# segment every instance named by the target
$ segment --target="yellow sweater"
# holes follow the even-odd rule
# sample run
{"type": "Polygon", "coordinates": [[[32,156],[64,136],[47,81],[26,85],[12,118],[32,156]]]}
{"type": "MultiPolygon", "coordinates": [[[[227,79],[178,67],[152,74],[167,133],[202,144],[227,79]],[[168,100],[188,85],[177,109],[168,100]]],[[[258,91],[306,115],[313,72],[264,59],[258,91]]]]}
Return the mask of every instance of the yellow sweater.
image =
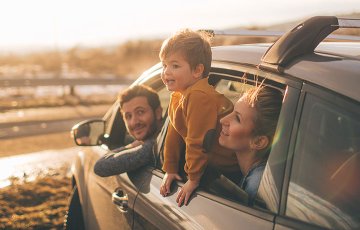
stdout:
{"type": "Polygon", "coordinates": [[[219,122],[220,118],[232,111],[233,107],[232,103],[223,95],[217,92],[212,86],[208,84],[208,78],[204,78],[187,88],[183,94],[176,92],[172,93],[169,105],[168,113],[170,121],[164,147],[164,157],[163,170],[168,173],[178,173],[181,154],[181,146],[185,143],[186,147],[185,158],[185,164],[184,169],[190,180],[200,180],[208,163],[222,170],[229,171],[234,171],[239,169],[235,153],[220,146],[218,142],[219,134],[221,130],[221,126],[219,122]],[[207,132],[212,129],[216,131],[216,135],[213,139],[213,143],[211,149],[207,153],[203,146],[203,141],[207,132]]]}

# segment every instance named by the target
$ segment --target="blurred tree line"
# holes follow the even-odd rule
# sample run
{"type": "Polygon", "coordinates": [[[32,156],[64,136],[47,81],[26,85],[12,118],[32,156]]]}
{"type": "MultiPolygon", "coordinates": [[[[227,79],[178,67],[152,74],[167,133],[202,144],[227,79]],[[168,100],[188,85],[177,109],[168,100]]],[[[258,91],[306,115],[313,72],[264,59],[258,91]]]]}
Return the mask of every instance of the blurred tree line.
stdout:
{"type": "MultiPolygon", "coordinates": [[[[163,40],[133,40],[111,47],[96,47],[90,48],[78,47],[74,47],[67,50],[54,50],[30,53],[21,55],[10,54],[4,55],[0,55],[0,77],[18,77],[22,78],[27,77],[95,77],[122,77],[137,78],[143,71],[160,61],[158,55],[163,40]]],[[[229,36],[217,36],[212,39],[212,46],[253,43],[272,42],[277,38],[248,37],[229,36]]],[[[360,31],[355,29],[348,29],[344,31],[341,29],[335,32],[341,34],[360,35],[360,31]]],[[[286,27],[285,29],[281,27],[283,31],[293,27],[296,22],[281,25],[286,27]]],[[[267,28],[253,27],[246,29],[263,30],[267,28]]]]}
{"type": "MultiPolygon", "coordinates": [[[[90,48],[74,47],[64,51],[53,50],[23,54],[12,54],[0,55],[0,77],[17,77],[21,78],[28,77],[72,77],[105,77],[109,76],[137,78],[141,73],[159,61],[158,54],[163,40],[137,40],[129,41],[114,47],[96,47],[90,48]]],[[[223,45],[227,45],[244,43],[263,42],[268,41],[261,38],[222,37],[213,38],[212,46],[223,45]]]]}
{"type": "Polygon", "coordinates": [[[12,54],[0,55],[0,77],[16,76],[20,77],[29,76],[36,77],[40,75],[45,75],[55,77],[65,77],[69,74],[84,76],[97,76],[95,77],[110,76],[121,77],[123,76],[136,78],[139,74],[159,61],[158,54],[162,41],[160,40],[137,40],[127,42],[114,47],[98,47],[90,48],[74,47],[64,51],[54,50],[30,53],[26,54],[12,54]]]}
{"type": "MultiPolygon", "coordinates": [[[[123,77],[123,76],[135,78],[148,68],[160,61],[158,55],[163,40],[135,40],[126,42],[115,47],[98,47],[90,48],[74,47],[64,51],[53,50],[23,54],[12,54],[0,55],[0,77],[39,77],[43,76],[54,77],[67,77],[71,74],[77,77],[85,76],[92,77],[104,77],[108,76],[123,77]]],[[[226,42],[224,39],[216,39],[215,45],[236,43],[237,39],[232,39],[228,38],[226,42]]]]}

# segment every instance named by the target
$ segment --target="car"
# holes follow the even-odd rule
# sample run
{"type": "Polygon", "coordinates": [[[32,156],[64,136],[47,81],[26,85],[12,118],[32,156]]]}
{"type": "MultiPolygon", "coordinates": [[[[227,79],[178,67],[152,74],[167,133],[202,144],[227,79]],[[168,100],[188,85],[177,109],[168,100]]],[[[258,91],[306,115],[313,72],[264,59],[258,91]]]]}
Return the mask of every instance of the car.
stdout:
{"type": "MultiPolygon", "coordinates": [[[[212,47],[213,58],[209,81],[217,90],[235,102],[245,89],[261,84],[280,90],[284,94],[283,102],[272,147],[254,204],[250,207],[242,197],[244,193],[231,179],[223,175],[216,180],[201,185],[192,196],[189,205],[180,207],[176,204],[176,190],[185,183],[176,181],[170,195],[166,197],[161,196],[159,190],[164,173],[161,169],[162,147],[166,133],[167,121],[157,139],[157,143],[153,150],[158,159],[155,165],[149,165],[138,170],[109,177],[99,177],[93,172],[94,164],[101,156],[115,148],[124,145],[129,138],[119,111],[119,103],[115,102],[102,119],[83,121],[72,128],[76,139],[76,131],[85,126],[91,126],[90,142],[83,145],[72,166],[72,178],[73,190],[66,220],[77,228],[96,229],[307,229],[360,229],[360,125],[360,48],[359,37],[353,36],[350,41],[324,41],[326,37],[338,28],[347,27],[360,28],[360,19],[342,19],[331,16],[316,16],[306,20],[280,37],[273,43],[231,45],[212,47]]],[[[145,84],[157,91],[160,96],[162,107],[167,108],[170,96],[161,80],[162,66],[160,62],[143,73],[132,85],[145,84]]]]}

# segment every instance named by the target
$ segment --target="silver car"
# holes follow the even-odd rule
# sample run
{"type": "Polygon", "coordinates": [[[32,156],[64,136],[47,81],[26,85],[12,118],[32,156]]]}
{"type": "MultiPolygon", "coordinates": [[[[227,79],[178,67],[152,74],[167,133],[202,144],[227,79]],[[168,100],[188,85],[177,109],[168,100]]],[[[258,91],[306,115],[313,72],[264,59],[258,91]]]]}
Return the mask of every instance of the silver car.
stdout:
{"type": "MultiPolygon", "coordinates": [[[[72,129],[77,130],[84,126],[91,126],[89,137],[91,142],[79,152],[72,168],[74,187],[67,217],[67,228],[104,229],[281,229],[360,229],[360,133],[360,43],[350,40],[360,40],[359,37],[340,36],[332,38],[349,40],[345,42],[329,42],[323,41],[330,33],[341,27],[352,27],[359,28],[360,20],[350,20],[333,17],[314,17],[305,21],[283,35],[273,44],[256,44],[212,47],[213,59],[209,82],[219,91],[235,102],[244,90],[261,82],[283,92],[284,98],[275,136],[271,150],[254,205],[248,206],[244,193],[231,179],[222,175],[215,180],[201,185],[193,195],[188,206],[177,207],[176,198],[176,190],[184,184],[177,181],[172,189],[173,193],[166,197],[161,196],[159,190],[164,173],[161,169],[162,155],[162,146],[166,133],[166,121],[157,143],[153,150],[157,161],[139,170],[105,178],[97,176],[93,169],[95,162],[108,151],[125,144],[128,137],[119,109],[119,104],[115,102],[102,119],[81,122],[72,129]]],[[[169,94],[160,78],[162,67],[158,64],[148,70],[132,84],[147,84],[159,93],[164,111],[167,107],[169,94]]]]}

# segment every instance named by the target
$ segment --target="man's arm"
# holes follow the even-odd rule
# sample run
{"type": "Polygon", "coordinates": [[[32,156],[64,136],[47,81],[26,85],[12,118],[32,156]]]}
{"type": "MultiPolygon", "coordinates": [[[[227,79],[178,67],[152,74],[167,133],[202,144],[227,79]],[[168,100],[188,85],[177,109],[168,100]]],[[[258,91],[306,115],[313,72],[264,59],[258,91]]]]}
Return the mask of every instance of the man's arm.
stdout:
{"type": "Polygon", "coordinates": [[[125,149],[121,151],[116,153],[112,152],[105,155],[97,161],[94,167],[94,171],[98,176],[104,177],[121,174],[122,173],[135,170],[141,167],[154,162],[154,158],[152,150],[155,140],[153,139],[147,139],[143,144],[133,148],[125,149]]]}

